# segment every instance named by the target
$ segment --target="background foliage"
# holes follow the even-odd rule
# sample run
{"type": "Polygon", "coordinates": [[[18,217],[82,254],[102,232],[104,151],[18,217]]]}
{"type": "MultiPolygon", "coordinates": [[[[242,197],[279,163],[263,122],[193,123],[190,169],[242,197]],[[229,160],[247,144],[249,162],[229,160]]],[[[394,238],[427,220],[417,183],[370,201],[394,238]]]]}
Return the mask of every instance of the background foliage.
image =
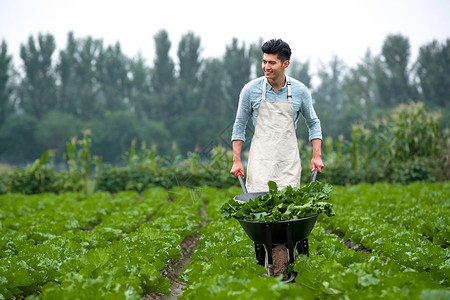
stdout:
{"type": "MultiPolygon", "coordinates": [[[[14,66],[5,40],[0,45],[0,162],[23,166],[35,160],[49,148],[55,151],[54,160],[57,165],[62,163],[65,142],[89,128],[92,138],[92,152],[113,164],[124,164],[123,155],[133,140],[157,145],[156,151],[161,155],[169,155],[175,142],[181,154],[204,151],[212,143],[229,146],[229,135],[223,133],[230,129],[235,115],[240,90],[247,81],[261,75],[261,41],[248,45],[234,38],[226,48],[222,58],[201,58],[201,38],[192,32],[185,33],[177,46],[176,60],[169,55],[172,44],[166,31],[161,29],[154,37],[156,55],[152,65],[140,56],[130,58],[123,54],[120,43],[105,46],[102,40],[89,37],[76,37],[72,31],[68,33],[66,47],[57,53],[54,37],[50,34],[40,34],[36,37],[31,36],[20,48],[21,66],[14,66]]],[[[288,70],[292,76],[304,82],[312,92],[317,113],[322,123],[324,136],[337,140],[341,134],[346,142],[351,139],[352,124],[359,124],[374,130],[373,121],[384,116],[401,103],[424,102],[426,109],[440,109],[443,114],[439,127],[448,127],[450,84],[450,40],[434,41],[420,47],[418,57],[413,60],[408,37],[393,34],[386,37],[380,53],[375,55],[367,51],[356,66],[350,67],[336,56],[329,62],[320,62],[313,74],[310,61],[302,62],[294,60],[288,70]]],[[[297,134],[304,140],[307,136],[305,126],[300,121],[297,134]]]]}
{"type": "MultiPolygon", "coordinates": [[[[144,141],[139,144],[134,139],[123,156],[124,164],[119,167],[105,161],[91,152],[93,143],[90,136],[90,131],[86,131],[81,139],[74,138],[65,145],[67,149],[63,156],[67,171],[59,171],[54,160],[54,151],[47,151],[31,165],[0,174],[0,193],[17,192],[28,194],[47,192],[83,191],[87,193],[97,190],[109,191],[114,193],[126,190],[132,190],[140,193],[151,187],[162,187],[169,189],[178,186],[194,187],[205,186],[224,188],[239,184],[229,173],[232,151],[225,147],[215,146],[202,154],[194,152],[186,156],[181,154],[177,145],[173,143],[170,155],[163,156],[158,153],[155,145],[147,145],[144,141]]],[[[324,141],[323,157],[326,166],[320,176],[321,180],[336,185],[346,185],[364,182],[372,183],[381,181],[395,183],[406,184],[417,181],[432,182],[450,179],[450,133],[448,129],[440,130],[441,114],[435,111],[427,111],[423,103],[419,102],[407,105],[403,104],[393,109],[389,115],[375,121],[371,130],[362,124],[356,124],[351,127],[351,140],[347,142],[341,134],[336,141],[329,137],[324,141]]],[[[311,176],[310,161],[312,153],[311,145],[299,140],[299,146],[302,151],[302,183],[308,182],[311,176]]]]}
{"type": "MultiPolygon", "coordinates": [[[[170,188],[177,185],[222,187],[237,184],[228,172],[231,162],[230,135],[241,87],[249,80],[261,75],[261,40],[248,46],[234,38],[227,46],[223,58],[201,58],[201,39],[192,32],[185,34],[178,45],[176,61],[168,54],[172,46],[167,31],[161,30],[154,36],[156,56],[151,66],[140,56],[129,58],[122,53],[120,44],[105,46],[102,40],[76,37],[73,32],[68,33],[66,48],[57,53],[54,37],[50,34],[40,34],[21,45],[20,57],[23,62],[19,69],[13,65],[6,42],[2,41],[0,51],[0,162],[21,167],[1,175],[0,192],[9,191],[27,193],[100,190],[114,191],[129,190],[143,191],[146,187],[159,186],[170,188]]],[[[323,152],[326,167],[322,175],[325,180],[333,184],[385,181],[404,183],[415,181],[434,181],[450,178],[449,106],[450,84],[450,39],[443,42],[434,41],[421,47],[417,58],[413,62],[408,38],[401,35],[390,35],[385,38],[380,54],[374,55],[368,50],[356,67],[350,67],[337,57],[326,63],[320,62],[314,75],[311,71],[309,62],[292,61],[288,74],[305,83],[312,92],[315,107],[321,121],[324,135],[323,152]]],[[[302,182],[309,181],[309,162],[312,151],[305,126],[299,121],[298,133],[303,165],[302,182]]],[[[253,135],[250,125],[248,140],[253,135]]]]}

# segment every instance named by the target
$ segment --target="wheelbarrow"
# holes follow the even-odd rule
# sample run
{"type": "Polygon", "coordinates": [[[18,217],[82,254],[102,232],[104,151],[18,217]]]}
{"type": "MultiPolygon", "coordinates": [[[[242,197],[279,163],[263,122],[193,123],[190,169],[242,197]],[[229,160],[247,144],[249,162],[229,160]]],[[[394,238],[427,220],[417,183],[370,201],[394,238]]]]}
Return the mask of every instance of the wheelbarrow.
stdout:
{"type": "MultiPolygon", "coordinates": [[[[236,218],[250,239],[255,242],[255,250],[259,264],[266,268],[269,276],[274,276],[274,270],[272,252],[272,248],[278,245],[287,245],[288,253],[288,263],[294,264],[296,250],[301,254],[309,255],[308,237],[314,226],[319,214],[295,220],[271,222],[265,222],[249,221],[236,218]]],[[[251,199],[255,199],[259,196],[263,196],[269,192],[260,192],[248,193],[243,178],[242,173],[238,172],[237,176],[239,180],[243,193],[234,197],[234,200],[247,202],[251,199]]],[[[288,273],[288,279],[282,282],[291,282],[295,281],[296,273],[292,271],[288,273]]],[[[311,182],[315,182],[318,170],[316,169],[312,170],[311,182]]]]}

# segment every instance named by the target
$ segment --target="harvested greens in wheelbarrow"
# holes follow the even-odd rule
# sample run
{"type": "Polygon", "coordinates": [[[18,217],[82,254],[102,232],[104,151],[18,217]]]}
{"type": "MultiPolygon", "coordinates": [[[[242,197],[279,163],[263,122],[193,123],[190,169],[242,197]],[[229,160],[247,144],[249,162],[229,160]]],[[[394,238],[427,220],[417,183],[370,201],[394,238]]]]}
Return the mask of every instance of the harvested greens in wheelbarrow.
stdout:
{"type": "Polygon", "coordinates": [[[280,190],[275,182],[268,181],[269,193],[259,196],[246,202],[233,199],[224,204],[221,208],[221,215],[227,219],[234,217],[235,218],[249,221],[268,222],[289,221],[309,217],[323,212],[330,217],[335,215],[331,203],[327,202],[332,188],[330,184],[317,181],[311,182],[298,188],[293,188],[289,186],[280,190]]]}

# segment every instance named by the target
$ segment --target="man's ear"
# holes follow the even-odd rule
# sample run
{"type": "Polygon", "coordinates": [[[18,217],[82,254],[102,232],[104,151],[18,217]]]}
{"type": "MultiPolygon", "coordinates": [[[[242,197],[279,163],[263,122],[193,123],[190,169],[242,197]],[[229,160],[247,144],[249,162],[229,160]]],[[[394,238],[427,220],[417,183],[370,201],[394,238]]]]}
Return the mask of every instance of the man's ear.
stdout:
{"type": "Polygon", "coordinates": [[[290,65],[290,61],[289,60],[285,60],[283,63],[283,69],[285,69],[290,65]]]}

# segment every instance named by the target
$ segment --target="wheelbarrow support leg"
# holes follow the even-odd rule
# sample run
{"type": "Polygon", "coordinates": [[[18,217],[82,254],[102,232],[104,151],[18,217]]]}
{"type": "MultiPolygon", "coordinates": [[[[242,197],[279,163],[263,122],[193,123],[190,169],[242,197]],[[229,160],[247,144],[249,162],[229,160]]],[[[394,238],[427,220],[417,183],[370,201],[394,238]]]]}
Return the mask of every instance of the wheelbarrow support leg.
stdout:
{"type": "Polygon", "coordinates": [[[263,266],[264,268],[265,258],[266,251],[264,248],[263,244],[255,242],[255,251],[257,260],[259,265],[263,266]]]}
{"type": "Polygon", "coordinates": [[[300,241],[297,245],[297,250],[298,254],[304,254],[308,256],[309,256],[309,247],[308,240],[307,238],[305,239],[300,241]]]}
{"type": "Polygon", "coordinates": [[[295,259],[295,248],[293,243],[291,227],[287,224],[286,230],[288,246],[289,259],[289,263],[292,264],[294,263],[295,259]]]}
{"type": "Polygon", "coordinates": [[[275,275],[274,274],[273,266],[272,249],[273,245],[272,244],[272,239],[271,228],[269,224],[266,224],[266,244],[264,245],[266,249],[267,255],[266,260],[267,258],[267,265],[266,267],[268,271],[268,275],[271,276],[275,275]]]}

